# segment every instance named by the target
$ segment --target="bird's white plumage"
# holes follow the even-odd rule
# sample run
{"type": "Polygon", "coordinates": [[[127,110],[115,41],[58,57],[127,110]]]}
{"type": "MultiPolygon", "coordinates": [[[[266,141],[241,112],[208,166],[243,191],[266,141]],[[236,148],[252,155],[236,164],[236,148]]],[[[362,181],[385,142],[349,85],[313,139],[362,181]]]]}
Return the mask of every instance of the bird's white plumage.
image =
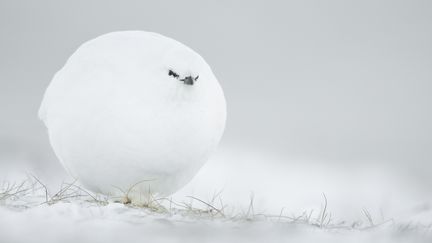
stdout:
{"type": "Polygon", "coordinates": [[[56,73],[45,94],[39,113],[40,118],[44,121],[47,127],[51,144],[57,156],[69,173],[93,191],[118,196],[127,196],[134,201],[144,200],[149,192],[161,195],[169,195],[183,186],[193,177],[215,149],[223,133],[226,116],[226,107],[223,92],[217,80],[209,67],[202,57],[186,46],[174,40],[155,33],[139,31],[125,31],[106,34],[85,43],[70,57],[64,67],[56,73]],[[188,85],[179,80],[187,76],[199,77],[193,85],[188,85]],[[170,69],[179,75],[178,79],[168,75],[170,69]]]}

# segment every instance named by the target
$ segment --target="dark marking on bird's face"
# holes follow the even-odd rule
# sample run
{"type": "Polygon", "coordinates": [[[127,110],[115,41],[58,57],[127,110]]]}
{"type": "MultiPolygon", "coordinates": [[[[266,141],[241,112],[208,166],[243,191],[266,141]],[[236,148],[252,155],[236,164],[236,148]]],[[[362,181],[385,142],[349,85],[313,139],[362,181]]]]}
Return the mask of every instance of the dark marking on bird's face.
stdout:
{"type": "Polygon", "coordinates": [[[180,76],[178,74],[171,70],[169,70],[168,75],[170,76],[174,76],[172,77],[177,78],[180,76]]]}
{"type": "Polygon", "coordinates": [[[180,81],[184,82],[184,84],[188,85],[192,85],[198,80],[199,76],[199,75],[195,77],[189,76],[183,77],[185,78],[180,78],[180,75],[173,71],[174,70],[169,70],[168,73],[168,75],[173,77],[180,81]]]}

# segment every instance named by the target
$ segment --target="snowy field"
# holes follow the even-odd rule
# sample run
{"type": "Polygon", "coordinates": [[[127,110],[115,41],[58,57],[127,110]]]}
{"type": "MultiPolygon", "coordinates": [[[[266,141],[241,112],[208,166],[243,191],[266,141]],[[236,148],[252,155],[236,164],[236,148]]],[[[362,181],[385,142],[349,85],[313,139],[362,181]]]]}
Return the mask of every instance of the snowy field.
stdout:
{"type": "Polygon", "coordinates": [[[2,178],[6,178],[0,188],[0,242],[117,242],[121,241],[182,242],[318,242],[431,242],[432,206],[422,193],[413,191],[414,186],[391,177],[383,171],[362,169],[320,168],[308,166],[308,161],[296,161],[291,157],[291,163],[279,163],[289,158],[255,152],[221,148],[216,155],[185,188],[169,198],[150,198],[147,205],[134,206],[129,204],[115,203],[116,199],[94,194],[80,187],[78,183],[65,176],[46,177],[14,168],[2,169],[2,178]],[[259,163],[264,160],[272,162],[259,163]]]}
{"type": "Polygon", "coordinates": [[[233,242],[399,243],[432,243],[432,95],[432,1],[395,1],[391,0],[341,1],[201,1],[197,0],[177,1],[113,1],[107,0],[25,1],[0,1],[0,243],[137,242],[233,242]],[[141,30],[157,32],[180,41],[199,53],[207,60],[224,90],[228,110],[226,130],[216,153],[188,184],[169,198],[151,197],[145,205],[122,204],[120,198],[111,198],[88,191],[66,174],[49,144],[46,129],[36,115],[44,93],[53,76],[81,44],[102,34],[121,30],[141,30]]]}

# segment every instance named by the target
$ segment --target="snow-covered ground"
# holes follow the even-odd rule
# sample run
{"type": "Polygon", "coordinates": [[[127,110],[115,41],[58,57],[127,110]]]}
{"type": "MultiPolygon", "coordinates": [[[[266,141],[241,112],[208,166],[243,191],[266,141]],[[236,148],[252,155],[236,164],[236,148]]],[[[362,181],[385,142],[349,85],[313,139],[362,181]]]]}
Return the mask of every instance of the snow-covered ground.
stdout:
{"type": "Polygon", "coordinates": [[[431,242],[432,204],[418,186],[383,168],[360,166],[356,168],[343,168],[324,161],[321,166],[313,160],[290,158],[280,155],[238,148],[230,149],[222,147],[214,157],[187,186],[170,198],[152,201],[150,208],[121,204],[78,188],[79,184],[69,178],[52,174],[40,175],[34,173],[20,174],[16,168],[2,168],[0,174],[5,180],[0,191],[0,242],[114,242],[123,241],[178,242],[182,241],[197,242],[286,242],[431,242]],[[46,196],[44,185],[49,190],[46,196]]]}
{"type": "Polygon", "coordinates": [[[0,221],[1,242],[138,242],[265,242],[386,242],[430,242],[430,237],[421,232],[400,229],[389,226],[380,226],[369,230],[329,229],[293,223],[280,223],[263,220],[249,221],[232,221],[228,219],[203,219],[197,220],[176,215],[154,214],[142,209],[130,208],[120,204],[111,204],[99,207],[72,203],[59,203],[49,206],[45,205],[19,212],[9,210],[4,208],[0,209],[1,216],[0,221]]]}

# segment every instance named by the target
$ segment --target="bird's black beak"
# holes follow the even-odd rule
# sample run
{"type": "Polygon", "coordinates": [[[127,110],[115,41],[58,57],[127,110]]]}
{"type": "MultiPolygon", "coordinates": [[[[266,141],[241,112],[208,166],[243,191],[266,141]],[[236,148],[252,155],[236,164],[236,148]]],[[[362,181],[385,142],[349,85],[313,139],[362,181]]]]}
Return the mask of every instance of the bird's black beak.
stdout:
{"type": "Polygon", "coordinates": [[[184,84],[189,85],[193,85],[195,81],[195,79],[190,76],[186,77],[183,79],[180,80],[184,82],[184,84]]]}

